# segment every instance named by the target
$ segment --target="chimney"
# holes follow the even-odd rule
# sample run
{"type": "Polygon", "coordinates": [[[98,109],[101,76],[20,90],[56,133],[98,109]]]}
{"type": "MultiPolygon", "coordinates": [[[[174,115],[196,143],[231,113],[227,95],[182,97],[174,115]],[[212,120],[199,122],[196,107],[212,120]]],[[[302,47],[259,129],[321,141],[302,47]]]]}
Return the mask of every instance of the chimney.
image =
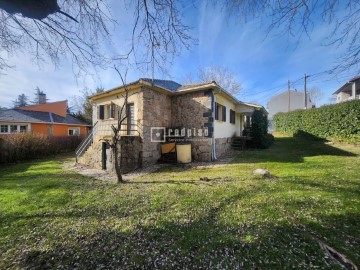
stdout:
{"type": "Polygon", "coordinates": [[[38,103],[41,104],[46,104],[46,94],[44,93],[40,93],[42,92],[38,93],[38,103]]]}

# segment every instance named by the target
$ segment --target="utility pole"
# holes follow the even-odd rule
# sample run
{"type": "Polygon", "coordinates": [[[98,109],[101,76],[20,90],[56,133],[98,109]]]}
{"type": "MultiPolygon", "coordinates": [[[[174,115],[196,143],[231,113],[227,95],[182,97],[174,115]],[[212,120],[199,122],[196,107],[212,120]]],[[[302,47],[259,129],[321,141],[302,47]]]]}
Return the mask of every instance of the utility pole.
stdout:
{"type": "Polygon", "coordinates": [[[290,112],[290,80],[288,80],[288,112],[290,112]]]}
{"type": "Polygon", "coordinates": [[[305,74],[304,77],[304,89],[305,103],[305,109],[307,109],[307,78],[310,77],[305,74]]]}

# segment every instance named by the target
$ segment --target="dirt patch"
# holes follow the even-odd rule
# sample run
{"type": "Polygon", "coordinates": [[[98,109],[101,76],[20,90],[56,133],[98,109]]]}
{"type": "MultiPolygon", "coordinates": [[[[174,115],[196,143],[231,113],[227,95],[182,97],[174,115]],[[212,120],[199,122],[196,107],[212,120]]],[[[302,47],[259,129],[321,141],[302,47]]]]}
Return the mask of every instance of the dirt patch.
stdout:
{"type": "MultiPolygon", "coordinates": [[[[107,181],[111,182],[115,180],[116,176],[115,172],[91,168],[83,164],[77,163],[75,162],[75,158],[69,159],[63,163],[63,169],[73,171],[82,175],[95,178],[99,180],[107,181]]],[[[234,159],[234,155],[230,153],[224,157],[215,161],[211,162],[194,162],[187,164],[183,164],[184,167],[189,167],[197,169],[206,169],[211,168],[222,167],[229,163],[234,159]]],[[[175,166],[171,164],[154,164],[128,173],[123,175],[123,179],[126,181],[136,178],[140,177],[145,176],[162,168],[166,167],[175,166]]]]}

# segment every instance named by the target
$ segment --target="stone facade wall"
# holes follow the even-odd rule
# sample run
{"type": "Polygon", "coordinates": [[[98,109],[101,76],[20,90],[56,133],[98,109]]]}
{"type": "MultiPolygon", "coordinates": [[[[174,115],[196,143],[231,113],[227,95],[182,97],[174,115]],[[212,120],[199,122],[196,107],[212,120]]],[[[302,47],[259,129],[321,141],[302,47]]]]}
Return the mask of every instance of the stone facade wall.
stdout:
{"type": "Polygon", "coordinates": [[[196,92],[173,96],[171,100],[171,125],[174,127],[191,128],[204,128],[204,124],[207,120],[203,114],[211,110],[211,100],[209,96],[205,95],[204,91],[200,91],[196,92]]]}
{"type": "Polygon", "coordinates": [[[143,150],[143,165],[151,164],[155,163],[161,156],[160,151],[160,143],[150,141],[152,137],[151,130],[152,127],[169,127],[171,123],[171,100],[170,96],[158,92],[145,87],[142,88],[143,98],[142,100],[143,104],[143,118],[141,122],[142,126],[143,150]]]}
{"type": "MultiPolygon", "coordinates": [[[[120,163],[123,173],[127,173],[136,169],[140,168],[142,165],[142,141],[141,137],[137,136],[123,136],[119,142],[120,154],[120,163]]],[[[103,142],[99,141],[100,142],[94,142],[88,149],[83,156],[79,158],[78,162],[89,166],[96,169],[102,169],[102,146],[103,142]]],[[[115,167],[112,150],[113,149],[109,148],[106,151],[106,170],[112,171],[115,170],[115,167]]]]}
{"type": "Polygon", "coordinates": [[[121,150],[120,148],[121,154],[120,161],[122,172],[123,173],[127,173],[135,170],[141,167],[142,167],[143,157],[142,158],[143,153],[142,148],[143,150],[143,146],[141,137],[137,136],[125,136],[121,138],[120,144],[121,150]]]}
{"type": "Polygon", "coordinates": [[[82,164],[85,164],[93,168],[98,169],[102,169],[102,142],[100,141],[94,141],[94,142],[87,150],[79,159],[78,162],[82,164]]]}
{"type": "MultiPolygon", "coordinates": [[[[196,92],[173,96],[171,102],[171,123],[172,127],[176,128],[195,129],[208,129],[207,124],[209,120],[208,117],[211,113],[211,97],[204,91],[196,92]]],[[[191,140],[192,148],[192,156],[193,160],[202,161],[211,161],[211,137],[192,137],[187,139],[191,140]]]]}

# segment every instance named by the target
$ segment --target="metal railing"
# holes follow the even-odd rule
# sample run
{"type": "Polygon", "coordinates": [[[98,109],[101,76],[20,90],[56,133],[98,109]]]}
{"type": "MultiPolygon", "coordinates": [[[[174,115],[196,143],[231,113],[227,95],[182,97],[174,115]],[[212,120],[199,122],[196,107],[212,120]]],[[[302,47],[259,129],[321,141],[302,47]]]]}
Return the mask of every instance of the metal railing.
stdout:
{"type": "MultiPolygon", "coordinates": [[[[106,121],[96,122],[93,127],[92,129],[75,150],[76,160],[77,163],[79,157],[81,157],[92,144],[94,140],[95,139],[99,137],[99,141],[102,138],[106,137],[113,136],[113,131],[111,127],[112,125],[116,126],[117,124],[117,120],[112,120],[114,121],[106,121]]],[[[138,124],[133,124],[129,125],[127,124],[123,124],[121,125],[126,127],[121,129],[120,130],[120,135],[123,136],[140,136],[140,130],[141,130],[138,124]],[[130,125],[130,130],[129,128],[130,125]]]]}
{"type": "Polygon", "coordinates": [[[75,150],[76,160],[77,163],[78,159],[78,158],[82,156],[83,154],[88,148],[92,143],[93,142],[93,138],[97,128],[97,123],[99,122],[96,122],[91,130],[79,145],[75,150]]]}

